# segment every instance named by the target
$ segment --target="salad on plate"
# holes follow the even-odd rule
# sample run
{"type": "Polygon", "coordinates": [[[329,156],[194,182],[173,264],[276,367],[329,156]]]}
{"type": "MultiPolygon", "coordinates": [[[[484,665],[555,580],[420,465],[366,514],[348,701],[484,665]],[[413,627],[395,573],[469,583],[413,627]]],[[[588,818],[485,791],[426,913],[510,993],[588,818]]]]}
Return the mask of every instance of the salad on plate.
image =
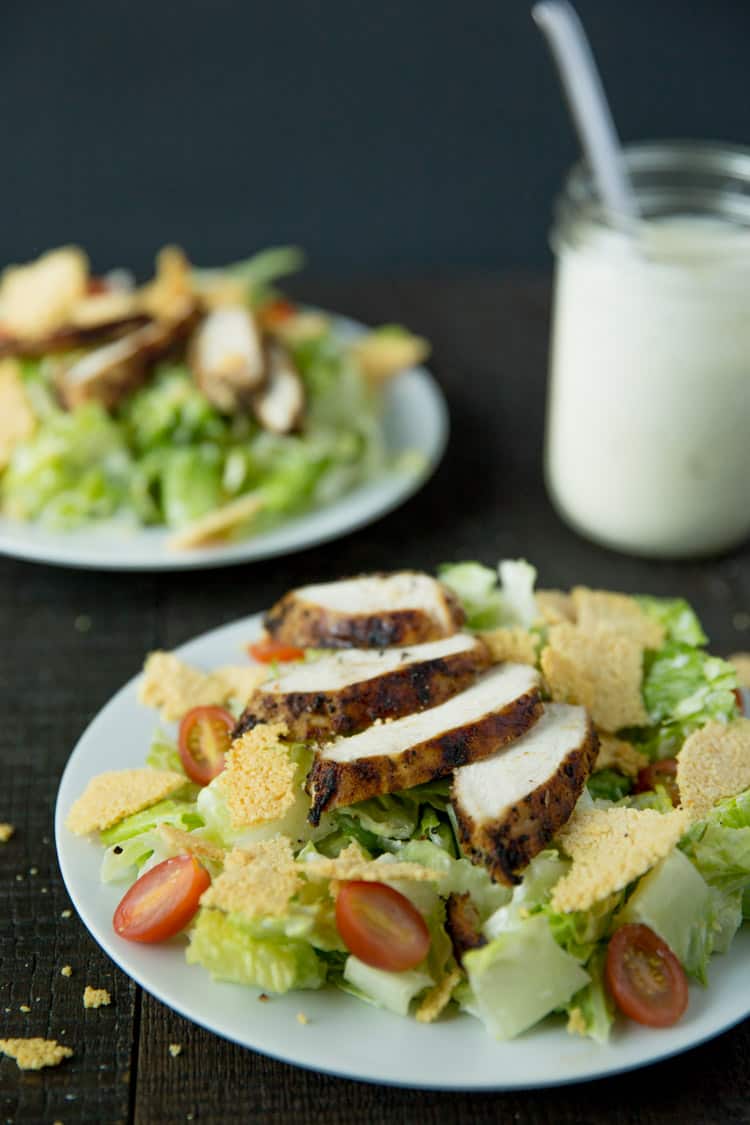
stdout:
{"type": "Polygon", "coordinates": [[[302,265],[302,254],[294,248],[271,249],[221,269],[196,269],[178,247],[165,247],[157,256],[155,278],[138,287],[124,270],[95,276],[82,249],[71,246],[48,252],[34,262],[6,269],[0,281],[0,513],[17,521],[35,521],[52,530],[76,529],[111,519],[132,527],[167,526],[176,549],[207,546],[262,532],[297,513],[329,504],[360,485],[391,471],[414,471],[414,465],[396,463],[386,447],[381,419],[384,386],[393,376],[426,358],[427,342],[394,325],[354,336],[335,317],[295,305],[274,289],[274,281],[302,265]]]}
{"type": "Polygon", "coordinates": [[[473,562],[446,565],[437,577],[414,571],[366,575],[292,590],[265,614],[263,635],[248,639],[248,663],[200,670],[163,651],[149,654],[140,683],[140,700],[162,716],[142,768],[111,771],[94,777],[66,814],[69,831],[101,841],[101,880],[124,886],[112,927],[122,942],[165,943],[213,976],[268,994],[331,987],[425,1024],[459,1010],[481,1021],[495,1039],[510,1040],[547,1018],[564,1022],[568,1032],[605,1043],[618,1019],[656,1028],[675,1025],[688,1008],[693,987],[710,987],[712,958],[725,954],[750,911],[750,721],[741,712],[747,659],[724,660],[707,652],[704,630],[687,602],[574,587],[570,592],[536,589],[536,570],[526,562],[506,560],[495,570],[473,562]]]}

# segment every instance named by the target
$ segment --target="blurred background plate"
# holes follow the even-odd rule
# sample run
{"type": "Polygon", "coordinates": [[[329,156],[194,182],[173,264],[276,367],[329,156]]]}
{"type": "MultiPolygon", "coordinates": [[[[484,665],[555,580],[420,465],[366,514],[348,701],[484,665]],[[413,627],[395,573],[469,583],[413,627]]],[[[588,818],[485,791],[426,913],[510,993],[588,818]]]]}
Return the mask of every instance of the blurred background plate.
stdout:
{"type": "MultiPolygon", "coordinates": [[[[25,523],[0,517],[0,553],[29,560],[70,567],[115,570],[174,570],[218,567],[287,554],[340,537],[370,523],[399,506],[423,486],[439,464],[447,443],[449,426],[446,402],[435,380],[426,369],[417,366],[394,378],[385,388],[383,420],[387,450],[392,457],[414,453],[407,465],[359,486],[332,503],[288,519],[271,530],[221,546],[180,551],[169,548],[168,541],[174,532],[165,528],[140,528],[110,520],[72,531],[56,531],[38,524],[25,523]]],[[[335,319],[337,331],[345,337],[363,333],[363,326],[340,316],[335,319]]]]}

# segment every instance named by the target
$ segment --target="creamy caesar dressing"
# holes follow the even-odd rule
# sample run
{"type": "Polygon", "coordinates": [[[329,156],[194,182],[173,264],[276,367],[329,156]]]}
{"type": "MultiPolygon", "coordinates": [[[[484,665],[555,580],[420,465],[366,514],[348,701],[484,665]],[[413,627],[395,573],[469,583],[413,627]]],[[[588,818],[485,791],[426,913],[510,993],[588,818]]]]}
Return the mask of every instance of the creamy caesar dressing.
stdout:
{"type": "Polygon", "coordinates": [[[583,532],[613,547],[650,555],[689,556],[729,548],[750,532],[750,229],[719,218],[681,215],[639,223],[635,238],[579,221],[558,252],[547,426],[546,472],[551,495],[564,517],[583,532]]]}

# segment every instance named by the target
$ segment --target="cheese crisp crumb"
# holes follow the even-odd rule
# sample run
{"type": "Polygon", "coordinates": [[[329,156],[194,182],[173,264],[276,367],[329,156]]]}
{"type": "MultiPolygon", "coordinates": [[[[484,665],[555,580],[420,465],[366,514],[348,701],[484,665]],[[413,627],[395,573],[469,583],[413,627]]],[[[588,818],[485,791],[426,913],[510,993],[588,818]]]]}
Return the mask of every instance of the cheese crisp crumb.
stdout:
{"type": "Polygon", "coordinates": [[[9,358],[0,361],[0,470],[8,465],[15,448],[18,444],[29,439],[34,433],[37,423],[36,417],[26,394],[21,375],[21,368],[17,360],[9,358]]]}
{"type": "Polygon", "coordinates": [[[6,843],[11,839],[15,832],[15,827],[9,823],[0,823],[0,843],[6,843]]]}
{"type": "Polygon", "coordinates": [[[554,589],[547,590],[539,589],[535,595],[536,605],[540,620],[545,624],[552,625],[568,622],[574,622],[576,616],[575,607],[570,594],[554,589]]]}
{"type": "Polygon", "coordinates": [[[357,843],[353,842],[335,858],[319,857],[306,861],[298,861],[297,867],[310,878],[318,878],[344,881],[357,880],[376,882],[391,882],[400,880],[415,881],[439,880],[443,875],[439,872],[414,862],[381,862],[367,859],[357,843]]]}
{"type": "Polygon", "coordinates": [[[641,693],[644,647],[630,636],[618,634],[607,628],[588,633],[571,624],[561,624],[550,628],[547,647],[542,652],[541,667],[552,697],[555,701],[581,704],[587,708],[597,726],[607,731],[616,731],[624,727],[646,725],[648,720],[641,693]]]}
{"type": "Polygon", "coordinates": [[[23,1013],[29,1013],[31,1010],[30,1006],[23,1004],[19,1006],[19,1010],[23,1013]]]}
{"type": "Polygon", "coordinates": [[[170,1043],[168,1049],[169,1053],[172,1058],[178,1057],[182,1052],[182,1045],[175,1043],[170,1043]]]}
{"type": "Polygon", "coordinates": [[[733,796],[750,787],[750,719],[738,718],[727,724],[711,721],[687,738],[678,756],[677,782],[682,804],[694,819],[700,819],[722,798],[733,796]]]}
{"type": "Polygon", "coordinates": [[[417,1009],[415,1014],[417,1021],[425,1023],[432,1022],[437,1019],[450,1001],[454,989],[461,979],[463,974],[460,969],[456,968],[449,972],[431,989],[427,992],[417,1009]]]}
{"type": "Polygon", "coordinates": [[[621,890],[667,855],[676,844],[688,825],[688,818],[682,809],[663,814],[653,810],[640,810],[628,808],[589,809],[576,811],[557,837],[563,849],[574,860],[571,869],[554,887],[552,898],[553,910],[564,913],[589,909],[592,905],[621,890]]]}
{"type": "Polygon", "coordinates": [[[489,649],[494,663],[510,661],[522,664],[535,665],[537,660],[538,650],[538,637],[521,627],[508,627],[482,632],[479,635],[489,649]]]}
{"type": "Polygon", "coordinates": [[[99,988],[94,988],[90,985],[86,985],[83,995],[83,1006],[87,1009],[96,1009],[103,1006],[109,1006],[111,1003],[111,996],[107,989],[99,988]]]}
{"type": "Polygon", "coordinates": [[[164,842],[180,851],[202,858],[218,862],[222,862],[226,853],[224,848],[191,832],[187,832],[169,824],[160,824],[157,829],[164,842]]]}
{"type": "Polygon", "coordinates": [[[45,1067],[58,1066],[64,1059],[73,1055],[72,1049],[58,1044],[56,1040],[48,1040],[41,1038],[11,1038],[9,1039],[0,1039],[0,1052],[14,1059],[21,1070],[38,1070],[45,1067]]]}
{"type": "Polygon", "coordinates": [[[728,657],[728,661],[732,664],[737,674],[738,683],[740,687],[750,688],[750,653],[742,652],[738,652],[728,657]]]}
{"type": "Polygon", "coordinates": [[[581,1008],[577,1007],[573,1007],[570,1011],[566,1027],[567,1032],[572,1035],[586,1036],[587,1032],[587,1022],[581,1008]]]}
{"type": "Polygon", "coordinates": [[[268,676],[268,669],[256,666],[225,666],[211,673],[206,673],[183,662],[171,652],[155,651],[147,657],[139,690],[139,699],[144,705],[158,709],[164,722],[179,721],[187,711],[196,706],[221,706],[235,697],[244,704],[255,689],[268,676]]]}
{"type": "Polygon", "coordinates": [[[577,586],[570,594],[575,608],[577,625],[583,631],[589,633],[604,629],[628,636],[644,648],[659,649],[665,639],[665,627],[646,614],[635,599],[624,594],[593,590],[577,586]]]}
{"type": "Polygon", "coordinates": [[[648,757],[636,749],[632,744],[613,735],[601,732],[599,735],[600,747],[594,770],[614,769],[631,778],[637,777],[638,773],[650,763],[648,757]]]}
{"type": "Polygon", "coordinates": [[[248,493],[230,502],[210,511],[183,528],[168,540],[168,546],[174,550],[183,550],[221,543],[239,528],[251,522],[263,508],[265,502],[259,493],[248,493]]]}
{"type": "Polygon", "coordinates": [[[201,899],[201,906],[217,908],[229,914],[237,913],[252,918],[262,915],[283,916],[287,911],[289,903],[302,881],[294,860],[291,842],[287,837],[279,836],[255,844],[245,849],[235,849],[227,855],[224,870],[204,893],[201,899]]]}
{"type": "Polygon", "coordinates": [[[278,819],[293,805],[295,797],[294,784],[297,767],[280,740],[289,732],[284,722],[258,725],[235,740],[227,754],[224,775],[227,800],[232,826],[238,828],[278,819]]]}
{"type": "Polygon", "coordinates": [[[125,817],[157,803],[186,785],[185,775],[173,771],[153,769],[146,767],[104,773],[93,778],[82,795],[73,805],[66,820],[67,827],[76,835],[84,835],[98,830],[102,831],[125,817]]]}
{"type": "Polygon", "coordinates": [[[71,965],[66,965],[61,968],[61,975],[67,978],[71,977],[73,971],[71,965]]]}
{"type": "Polygon", "coordinates": [[[299,1011],[296,1016],[297,1022],[302,1025],[306,1025],[309,1023],[309,1019],[303,1011],[299,1011]]]}

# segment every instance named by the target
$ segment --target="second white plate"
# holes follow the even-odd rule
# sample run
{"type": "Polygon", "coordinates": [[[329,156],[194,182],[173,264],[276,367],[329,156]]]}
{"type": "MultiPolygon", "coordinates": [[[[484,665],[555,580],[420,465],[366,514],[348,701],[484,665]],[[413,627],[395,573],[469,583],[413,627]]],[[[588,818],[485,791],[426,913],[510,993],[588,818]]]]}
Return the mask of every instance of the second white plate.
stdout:
{"type": "MultiPolygon", "coordinates": [[[[548,1021],[511,1043],[498,1043],[489,1038],[479,1021],[461,1014],[427,1026],[371,1007],[334,989],[286,994],[261,1005],[256,989],[213,982],[201,967],[186,965],[182,942],[143,947],[118,938],[112,928],[111,917],[124,888],[104,885],[98,880],[102,849],[96,842],[72,836],[63,825],[69,808],[94,775],[108,769],[143,765],[155,724],[155,713],[137,704],[137,677],[125,686],[99,713],[77,744],[60,783],[56,812],[56,840],[61,870],[72,901],[95,940],[118,965],[152,995],[187,1018],[228,1039],[293,1064],[354,1079],[424,1088],[494,1090],[549,1086],[595,1078],[639,1067],[688,1049],[724,1031],[750,1014],[747,980],[750,946],[748,926],[736,939],[730,954],[712,960],[709,988],[691,985],[689,1010],[678,1026],[660,1031],[620,1024],[606,1047],[567,1034],[561,1021],[548,1021]],[[295,1017],[303,1011],[310,1022],[302,1026],[295,1017]]],[[[178,655],[205,669],[246,659],[244,646],[260,632],[258,615],[224,626],[177,649],[178,655]]]]}

